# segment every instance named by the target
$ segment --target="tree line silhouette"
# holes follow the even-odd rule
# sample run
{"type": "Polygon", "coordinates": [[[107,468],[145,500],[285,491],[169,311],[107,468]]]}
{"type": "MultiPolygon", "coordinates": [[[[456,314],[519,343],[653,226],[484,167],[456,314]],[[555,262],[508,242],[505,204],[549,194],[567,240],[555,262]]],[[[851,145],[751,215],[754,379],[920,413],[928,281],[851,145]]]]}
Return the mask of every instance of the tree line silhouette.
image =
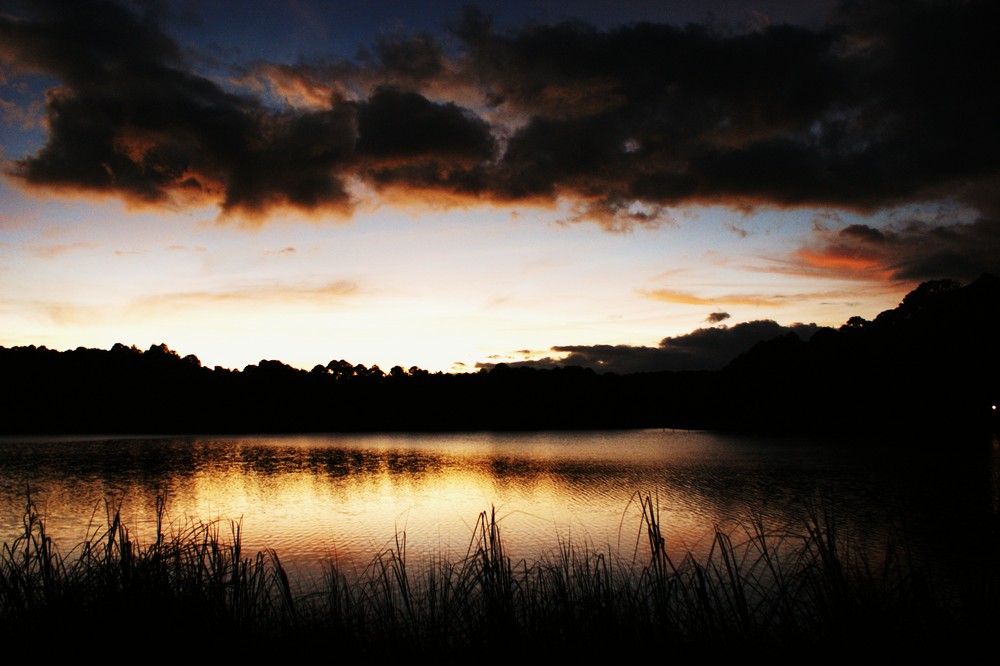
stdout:
{"type": "Polygon", "coordinates": [[[477,373],[451,374],[397,366],[387,372],[337,359],[308,371],[268,359],[240,370],[204,367],[195,355],[181,357],[162,343],[144,351],[118,343],[110,350],[81,348],[63,352],[35,346],[0,348],[0,369],[6,385],[2,433],[209,433],[437,430],[511,430],[661,427],[767,432],[926,434],[995,431],[999,358],[997,334],[1000,312],[1000,279],[987,274],[965,287],[952,280],[925,281],[894,308],[869,321],[855,316],[838,329],[822,328],[806,342],[792,333],[758,344],[717,371],[602,373],[578,367],[540,369],[499,365],[477,373]]]}

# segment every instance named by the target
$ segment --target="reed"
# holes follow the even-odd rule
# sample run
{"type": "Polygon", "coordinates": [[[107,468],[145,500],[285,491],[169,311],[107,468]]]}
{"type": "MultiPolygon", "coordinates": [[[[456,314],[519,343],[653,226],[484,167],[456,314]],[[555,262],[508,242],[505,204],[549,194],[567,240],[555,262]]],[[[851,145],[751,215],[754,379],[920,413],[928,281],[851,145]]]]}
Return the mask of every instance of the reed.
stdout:
{"type": "MultiPolygon", "coordinates": [[[[324,581],[306,589],[295,589],[274,550],[245,555],[240,522],[217,521],[167,528],[164,503],[158,503],[155,535],[147,545],[139,542],[122,521],[119,507],[105,502],[104,520],[64,556],[50,538],[29,493],[23,515],[23,533],[0,549],[0,638],[43,641],[53,631],[84,643],[113,629],[118,641],[144,641],[195,633],[218,636],[220,654],[306,651],[320,648],[357,656],[407,656],[422,653],[457,659],[471,654],[629,655],[642,655],[650,646],[677,654],[700,651],[785,651],[823,647],[823,655],[864,641],[920,647],[930,642],[977,641],[972,628],[989,626],[999,617],[992,602],[968,607],[942,598],[900,546],[890,548],[877,564],[844,539],[832,510],[814,510],[800,534],[772,534],[757,516],[736,531],[717,531],[709,554],[700,560],[689,554],[675,562],[666,551],[667,535],[656,496],[634,494],[625,513],[638,508],[639,526],[630,558],[592,545],[561,541],[556,552],[535,562],[510,560],[502,532],[502,521],[493,509],[480,513],[465,556],[454,561],[438,558],[414,570],[407,559],[405,532],[399,532],[386,548],[375,554],[360,580],[350,582],[332,564],[324,581]]],[[[991,577],[980,600],[993,598],[991,577]]]]}

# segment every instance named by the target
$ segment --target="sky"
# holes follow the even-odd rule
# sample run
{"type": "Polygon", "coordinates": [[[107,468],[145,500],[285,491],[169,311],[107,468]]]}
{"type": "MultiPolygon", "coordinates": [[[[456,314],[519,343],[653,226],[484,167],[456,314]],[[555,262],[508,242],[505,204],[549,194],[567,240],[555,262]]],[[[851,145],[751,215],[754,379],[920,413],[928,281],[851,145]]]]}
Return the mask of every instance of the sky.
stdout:
{"type": "Polygon", "coordinates": [[[459,373],[502,362],[547,365],[571,362],[619,371],[692,367],[691,355],[787,330],[841,325],[854,315],[872,319],[926,279],[967,280],[1000,270],[1000,125],[995,93],[1000,86],[1000,4],[993,2],[582,1],[578,2],[326,2],[302,0],[136,2],[0,1],[0,346],[41,345],[56,349],[164,344],[207,365],[237,368],[269,358],[307,369],[335,360],[459,373]]]}

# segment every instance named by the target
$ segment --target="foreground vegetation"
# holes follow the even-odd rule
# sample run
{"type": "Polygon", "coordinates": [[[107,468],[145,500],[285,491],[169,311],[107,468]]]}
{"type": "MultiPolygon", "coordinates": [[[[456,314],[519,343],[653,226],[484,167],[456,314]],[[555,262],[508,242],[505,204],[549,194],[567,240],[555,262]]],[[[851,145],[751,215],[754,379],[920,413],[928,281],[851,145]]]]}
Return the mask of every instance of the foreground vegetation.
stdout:
{"type": "Polygon", "coordinates": [[[46,533],[45,522],[28,499],[22,535],[3,546],[0,556],[0,641],[41,654],[124,653],[131,650],[197,651],[198,655],[325,654],[333,660],[349,656],[405,658],[424,653],[443,661],[500,661],[523,654],[585,657],[662,655],[795,654],[815,662],[840,658],[858,650],[885,650],[895,655],[945,648],[954,655],[986,645],[998,618],[992,572],[969,572],[971,587],[945,585],[913,562],[904,549],[890,546],[876,558],[845,542],[831,513],[813,511],[801,534],[772,535],[758,519],[744,526],[741,539],[718,531],[710,555],[700,562],[690,555],[677,562],[668,555],[655,499],[636,495],[631,502],[641,511],[642,555],[632,559],[565,542],[556,555],[533,563],[512,561],[506,554],[500,525],[493,511],[480,514],[468,554],[457,561],[438,560],[415,572],[406,560],[406,533],[397,534],[394,546],[374,555],[362,578],[350,581],[333,567],[323,584],[301,590],[291,582],[275,552],[243,553],[240,523],[196,523],[175,531],[165,527],[161,503],[154,540],[142,545],[111,506],[106,523],[64,556],[46,533]]]}

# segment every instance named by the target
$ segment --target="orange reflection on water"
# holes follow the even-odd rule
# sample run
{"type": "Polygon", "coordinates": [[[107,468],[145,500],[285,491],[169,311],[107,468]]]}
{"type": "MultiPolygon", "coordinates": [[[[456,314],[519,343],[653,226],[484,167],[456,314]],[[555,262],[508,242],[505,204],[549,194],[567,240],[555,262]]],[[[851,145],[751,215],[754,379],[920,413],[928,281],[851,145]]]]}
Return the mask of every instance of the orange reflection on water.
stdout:
{"type": "Polygon", "coordinates": [[[193,524],[217,520],[220,537],[230,536],[229,521],[240,522],[245,554],[272,547],[289,569],[311,576],[321,575],[330,561],[346,574],[363,570],[376,554],[405,542],[407,559],[416,568],[430,557],[458,560],[468,553],[478,515],[495,507],[508,556],[532,563],[556,553],[561,544],[572,543],[628,560],[649,557],[637,494],[649,494],[659,506],[659,518],[671,557],[707,554],[716,526],[740,539],[742,522],[759,512],[773,529],[803,526],[803,499],[816,496],[810,478],[824,463],[825,453],[701,433],[632,431],[591,433],[407,435],[326,435],[283,437],[118,439],[94,441],[0,442],[0,471],[6,484],[0,493],[0,535],[6,543],[18,534],[26,484],[31,484],[51,535],[66,552],[105,521],[104,499],[118,507],[134,535],[147,544],[154,538],[157,498],[165,498],[169,530],[180,531],[193,524]]]}

